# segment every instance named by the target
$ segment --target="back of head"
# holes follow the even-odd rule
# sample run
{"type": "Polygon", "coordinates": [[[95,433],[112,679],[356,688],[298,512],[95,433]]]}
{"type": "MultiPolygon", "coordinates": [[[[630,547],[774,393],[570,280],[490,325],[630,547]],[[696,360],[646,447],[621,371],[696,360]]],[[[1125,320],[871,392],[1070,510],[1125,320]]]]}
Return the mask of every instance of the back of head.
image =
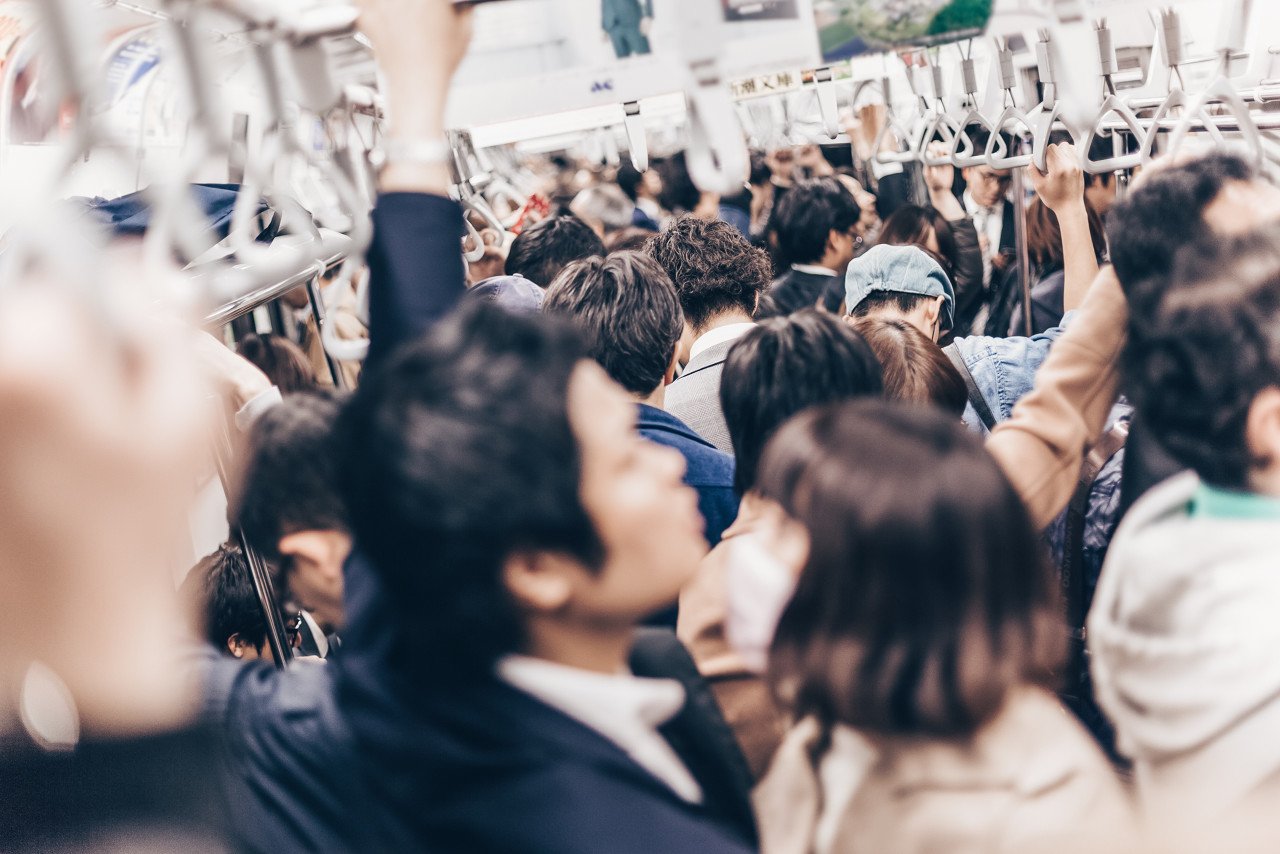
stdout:
{"type": "Polygon", "coordinates": [[[609,253],[625,251],[645,251],[649,243],[655,236],[656,232],[651,229],[633,226],[621,230],[610,235],[606,241],[606,248],[609,253]]]}
{"type": "Polygon", "coordinates": [[[542,315],[514,315],[481,303],[464,306],[367,377],[339,419],[341,481],[356,539],[396,608],[390,613],[397,642],[391,657],[396,668],[428,678],[476,679],[487,675],[497,657],[521,648],[526,640],[520,614],[502,578],[506,558],[521,550],[558,552],[594,568],[603,558],[603,548],[580,499],[580,454],[566,405],[571,376],[586,354],[578,335],[566,321],[542,315]]]}
{"type": "Polygon", "coordinates": [[[1280,385],[1280,228],[1273,226],[1242,238],[1228,239],[1206,235],[1182,252],[1139,341],[1131,342],[1126,362],[1128,390],[1151,432],[1178,462],[1195,470],[1205,482],[1220,488],[1246,490],[1251,468],[1258,462],[1246,437],[1251,406],[1260,392],[1280,385]]]}
{"type": "Polygon", "coordinates": [[[1243,158],[1229,154],[1211,154],[1183,164],[1162,169],[1145,177],[1139,185],[1112,207],[1107,219],[1107,237],[1116,274],[1130,301],[1132,309],[1144,310],[1147,301],[1142,297],[1148,283],[1158,290],[1162,280],[1171,272],[1178,250],[1209,231],[1203,219],[1205,210],[1229,182],[1254,180],[1256,172],[1243,158]]]}
{"type": "Polygon", "coordinates": [[[285,337],[275,334],[260,335],[251,333],[242,338],[237,345],[237,352],[264,372],[272,383],[284,394],[316,388],[316,377],[314,368],[300,347],[285,337]]]}
{"type": "Polygon", "coordinates": [[[629,162],[623,162],[618,168],[615,177],[615,182],[629,200],[634,203],[637,199],[639,189],[644,179],[644,175],[629,162]]]}
{"type": "Polygon", "coordinates": [[[759,296],[767,290],[771,282],[771,267],[767,253],[755,247],[732,226],[722,221],[711,221],[685,215],[675,221],[667,231],[656,236],[647,247],[647,251],[667,273],[676,288],[686,320],[694,330],[702,330],[717,316],[733,310],[753,316],[759,296]]]}
{"type": "Polygon", "coordinates": [[[737,341],[729,353],[721,378],[720,398],[735,454],[735,488],[741,495],[755,487],[760,457],[767,442],[787,419],[808,407],[864,396],[878,396],[882,391],[881,369],[874,353],[862,338],[845,323],[831,315],[811,308],[787,316],[765,320],[737,341]]]}
{"type": "Polygon", "coordinates": [[[854,198],[835,178],[816,178],[799,182],[781,198],[772,215],[771,224],[775,231],[780,260],[783,265],[795,263],[812,264],[821,261],[826,250],[829,232],[847,232],[858,223],[861,211],[854,198]]]}
{"type": "Polygon", "coordinates": [[[570,210],[575,216],[587,223],[599,223],[605,232],[609,232],[626,228],[632,224],[635,205],[618,186],[611,184],[603,184],[584,189],[571,201],[570,210]]]}
{"type": "MultiPolygon", "coordinates": [[[[1042,274],[1062,269],[1064,264],[1061,230],[1055,213],[1037,196],[1027,208],[1027,241],[1031,266],[1042,274]]],[[[1085,205],[1095,257],[1101,258],[1107,253],[1102,220],[1086,197],[1085,205]]]]}
{"type": "Polygon", "coordinates": [[[203,558],[192,568],[183,584],[183,597],[194,604],[203,619],[206,640],[225,654],[231,654],[228,642],[235,638],[261,652],[267,640],[268,628],[243,551],[238,546],[224,544],[213,553],[203,558]]]}
{"type": "Polygon", "coordinates": [[[942,266],[948,276],[953,275],[957,253],[952,227],[940,213],[932,207],[913,205],[903,205],[885,220],[878,237],[878,245],[903,246],[915,246],[927,253],[942,266]],[[936,250],[930,247],[931,235],[936,245],[936,250]]]}
{"type": "Polygon", "coordinates": [[[840,723],[874,733],[948,737],[969,735],[997,713],[1009,689],[1027,683],[1048,684],[1063,655],[1066,633],[1057,610],[1057,585],[1020,499],[982,444],[953,419],[932,411],[867,400],[834,405],[807,412],[787,424],[770,443],[761,462],[758,490],[808,529],[811,546],[795,592],[778,625],[770,658],[771,679],[781,699],[797,716],[814,715],[827,724],[840,723]]]}
{"type": "Polygon", "coordinates": [[[554,216],[524,229],[514,240],[509,249],[504,270],[507,275],[521,275],[535,284],[545,288],[565,266],[575,261],[606,254],[602,239],[578,218],[571,216],[554,216]]]}
{"type": "Polygon", "coordinates": [[[887,400],[934,407],[957,418],[963,415],[968,397],[965,382],[955,367],[937,344],[909,323],[898,319],[860,318],[852,324],[876,355],[881,366],[884,384],[884,395],[887,400]]]}
{"type": "Polygon", "coordinates": [[[317,391],[290,395],[257,418],[249,434],[244,457],[246,464],[228,514],[253,548],[275,563],[280,560],[278,545],[282,537],[302,531],[347,530],[346,511],[338,488],[337,453],[333,432],[341,404],[333,393],[317,391]]]}
{"type": "Polygon", "coordinates": [[[674,287],[665,272],[648,256],[638,252],[617,252],[604,259],[595,258],[573,264],[565,269],[548,290],[543,309],[546,313],[566,315],[582,331],[592,357],[601,364],[612,379],[633,394],[649,395],[662,385],[683,330],[683,317],[674,287]]]}

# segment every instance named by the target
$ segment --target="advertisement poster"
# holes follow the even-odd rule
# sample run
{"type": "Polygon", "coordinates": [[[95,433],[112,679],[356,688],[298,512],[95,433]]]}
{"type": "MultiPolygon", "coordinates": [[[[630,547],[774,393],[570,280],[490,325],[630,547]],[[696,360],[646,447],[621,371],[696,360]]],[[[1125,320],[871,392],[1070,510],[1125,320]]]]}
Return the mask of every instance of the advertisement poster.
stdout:
{"type": "Polygon", "coordinates": [[[901,47],[936,45],[982,35],[991,19],[993,0],[814,0],[814,17],[824,62],[839,62],[867,53],[901,47]]]}
{"type": "Polygon", "coordinates": [[[811,0],[508,0],[475,8],[473,43],[457,74],[446,116],[451,127],[471,127],[642,99],[681,91],[689,74],[680,54],[680,41],[692,11],[706,12],[708,7],[693,8],[693,4],[710,4],[719,30],[713,36],[722,41],[721,72],[728,79],[785,68],[812,67],[818,60],[811,0]]]}

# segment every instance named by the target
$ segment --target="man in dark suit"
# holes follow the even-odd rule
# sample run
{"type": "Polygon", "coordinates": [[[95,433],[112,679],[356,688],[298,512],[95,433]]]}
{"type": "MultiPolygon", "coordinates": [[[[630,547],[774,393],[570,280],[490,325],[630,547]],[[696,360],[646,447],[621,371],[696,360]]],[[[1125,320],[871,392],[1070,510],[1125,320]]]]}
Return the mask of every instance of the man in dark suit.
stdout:
{"type": "MultiPolygon", "coordinates": [[[[514,315],[482,301],[431,325],[462,293],[460,208],[446,197],[449,176],[443,162],[392,159],[382,174],[371,266],[370,357],[358,391],[339,421],[340,474],[357,546],[347,570],[348,632],[338,676],[339,701],[360,755],[363,798],[352,807],[368,848],[462,852],[744,852],[755,843],[744,792],[720,785],[706,763],[692,759],[668,733],[690,705],[679,681],[634,676],[627,666],[636,623],[675,596],[705,552],[695,493],[680,482],[685,463],[679,453],[644,440],[635,432],[635,404],[590,358],[578,333],[566,321],[540,315],[514,315]]],[[[372,14],[362,24],[382,64],[399,132],[441,138],[445,84],[425,106],[420,84],[423,47],[465,52],[465,16],[444,0],[366,0],[372,14]]]]}
{"type": "Polygon", "coordinates": [[[651,49],[648,39],[648,33],[653,17],[652,0],[602,0],[602,28],[610,40],[618,59],[623,59],[629,56],[649,54],[651,49]]]}
{"type": "Polygon", "coordinates": [[[817,178],[799,182],[783,196],[774,211],[772,222],[776,234],[779,254],[791,267],[774,281],[768,293],[775,315],[785,315],[820,304],[831,311],[838,311],[844,296],[843,274],[863,240],[854,232],[862,213],[852,194],[833,178],[817,178]]]}

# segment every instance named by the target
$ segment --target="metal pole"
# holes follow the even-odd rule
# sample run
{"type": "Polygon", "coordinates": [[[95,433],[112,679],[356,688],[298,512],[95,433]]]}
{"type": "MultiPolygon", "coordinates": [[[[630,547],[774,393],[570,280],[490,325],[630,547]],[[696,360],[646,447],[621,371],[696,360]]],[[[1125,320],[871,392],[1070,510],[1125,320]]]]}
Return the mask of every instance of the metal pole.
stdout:
{"type": "MultiPolygon", "coordinates": [[[[249,567],[252,581],[268,627],[267,636],[277,667],[284,669],[292,658],[292,648],[289,644],[270,573],[263,558],[249,543],[240,529],[232,528],[232,536],[240,545],[249,567]]],[[[231,469],[232,449],[230,426],[223,421],[221,435],[216,437],[214,459],[224,493],[230,501],[233,494],[233,481],[230,473],[231,469]]]]}
{"type": "MultiPolygon", "coordinates": [[[[323,334],[325,325],[328,321],[320,292],[319,279],[318,275],[308,280],[306,285],[311,311],[316,323],[316,333],[318,340],[323,341],[323,334]]],[[[344,377],[336,361],[323,346],[321,348],[335,388],[343,391],[347,390],[344,377]]]]}
{"type": "Polygon", "coordinates": [[[1012,173],[1012,189],[1014,198],[1015,214],[1014,218],[1018,276],[1022,297],[1024,327],[1026,336],[1031,337],[1034,333],[1031,309],[1031,292],[1029,262],[1029,250],[1027,238],[1025,183],[1023,169],[1014,169],[1012,173]]]}

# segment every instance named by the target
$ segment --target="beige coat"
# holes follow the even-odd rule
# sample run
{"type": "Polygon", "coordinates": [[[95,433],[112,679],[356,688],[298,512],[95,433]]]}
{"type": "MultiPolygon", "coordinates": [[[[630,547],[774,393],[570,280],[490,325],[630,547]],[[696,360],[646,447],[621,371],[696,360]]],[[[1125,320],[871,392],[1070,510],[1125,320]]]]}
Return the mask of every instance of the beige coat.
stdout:
{"type": "Polygon", "coordinates": [[[724,589],[731,541],[749,532],[758,524],[758,515],[749,496],[741,504],[737,520],[722,536],[721,542],[704,558],[694,579],[685,587],[680,596],[677,634],[690,652],[700,672],[710,685],[756,779],[763,775],[786,730],[787,720],[777,707],[764,680],[747,667],[726,640],[727,597],[724,589]]]}
{"type": "Polygon", "coordinates": [[[1105,840],[1109,849],[1134,832],[1129,799],[1104,756],[1071,715],[1048,692],[1029,688],[1016,690],[1002,712],[975,736],[962,742],[893,739],[874,742],[847,728],[841,728],[832,748],[815,766],[811,753],[820,731],[814,718],[804,720],[789,733],[755,796],[764,854],[920,854],[931,852],[998,854],[1005,852],[1097,850],[1080,836],[1105,840]],[[825,817],[822,812],[827,801],[835,812],[825,817]],[[819,840],[819,822],[826,836],[819,840]]]}

